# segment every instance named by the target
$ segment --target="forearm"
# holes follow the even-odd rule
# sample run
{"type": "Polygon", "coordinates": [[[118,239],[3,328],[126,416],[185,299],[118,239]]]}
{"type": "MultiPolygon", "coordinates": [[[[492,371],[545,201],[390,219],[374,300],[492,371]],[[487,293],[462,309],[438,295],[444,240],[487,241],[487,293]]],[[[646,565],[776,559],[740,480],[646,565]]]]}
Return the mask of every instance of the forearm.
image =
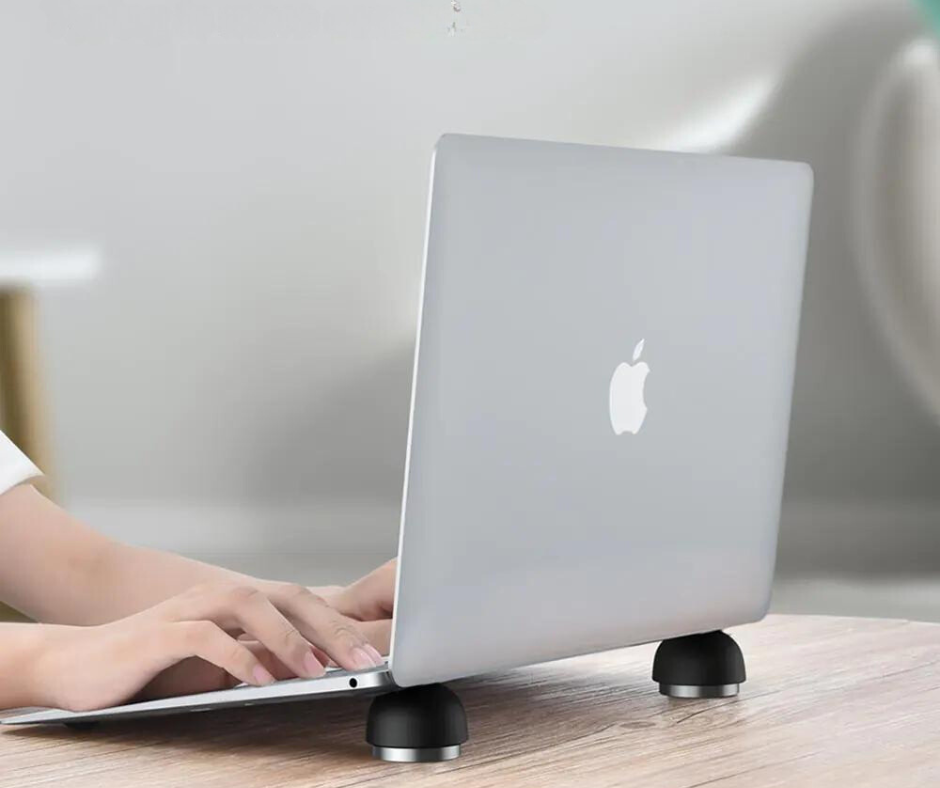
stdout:
{"type": "Polygon", "coordinates": [[[170,553],[112,542],[104,556],[98,562],[98,575],[91,584],[81,617],[72,619],[68,623],[95,624],[116,620],[154,605],[197,585],[212,582],[232,582],[242,585],[257,585],[265,582],[236,572],[170,553]]]}
{"type": "Polygon", "coordinates": [[[0,599],[33,618],[49,623],[92,624],[116,619],[140,610],[201,582],[226,578],[232,573],[182,558],[125,546],[94,531],[46,499],[29,485],[22,485],[0,496],[0,599]]]}
{"type": "MultiPolygon", "coordinates": [[[[252,585],[267,591],[276,583],[239,573],[228,569],[167,552],[112,543],[106,559],[99,562],[100,577],[95,582],[95,598],[90,606],[91,612],[82,620],[73,620],[68,623],[93,624],[102,623],[126,616],[152,606],[197,585],[213,582],[228,582],[240,585],[252,585]],[[114,593],[113,589],[121,589],[120,593],[114,593]]],[[[328,598],[340,590],[337,586],[310,588],[315,593],[328,598]]]]}
{"type": "Polygon", "coordinates": [[[0,495],[0,599],[39,621],[70,622],[80,621],[89,589],[96,585],[101,563],[105,560],[113,543],[73,518],[28,485],[22,485],[0,495]]]}
{"type": "Polygon", "coordinates": [[[0,599],[37,620],[50,623],[90,625],[115,620],[147,608],[198,584],[223,581],[264,586],[266,582],[225,569],[160,551],[128,546],[102,536],[46,499],[29,485],[22,485],[0,496],[0,599]]]}
{"type": "Polygon", "coordinates": [[[43,622],[86,625],[107,622],[140,611],[199,583],[228,580],[245,583],[244,576],[182,557],[124,545],[94,531],[45,498],[30,486],[23,485],[0,496],[0,598],[27,615],[43,622]]]}
{"type": "Polygon", "coordinates": [[[0,709],[48,705],[43,682],[39,674],[46,642],[51,628],[44,625],[30,624],[9,624],[0,624],[0,709]]]}

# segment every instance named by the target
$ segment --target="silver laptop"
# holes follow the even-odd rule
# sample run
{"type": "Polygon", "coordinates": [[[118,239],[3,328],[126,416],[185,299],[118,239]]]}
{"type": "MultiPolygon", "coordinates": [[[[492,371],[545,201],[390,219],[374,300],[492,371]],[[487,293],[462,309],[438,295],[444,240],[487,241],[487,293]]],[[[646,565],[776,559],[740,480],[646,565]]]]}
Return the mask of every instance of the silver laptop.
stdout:
{"type": "Polygon", "coordinates": [[[5,723],[66,722],[211,709],[422,684],[756,621],[767,611],[774,565],[813,178],[805,164],[465,136],[443,136],[434,153],[400,540],[400,558],[392,648],[388,666],[363,673],[332,671],[323,677],[136,703],[89,713],[49,711],[8,719],[5,723]]]}

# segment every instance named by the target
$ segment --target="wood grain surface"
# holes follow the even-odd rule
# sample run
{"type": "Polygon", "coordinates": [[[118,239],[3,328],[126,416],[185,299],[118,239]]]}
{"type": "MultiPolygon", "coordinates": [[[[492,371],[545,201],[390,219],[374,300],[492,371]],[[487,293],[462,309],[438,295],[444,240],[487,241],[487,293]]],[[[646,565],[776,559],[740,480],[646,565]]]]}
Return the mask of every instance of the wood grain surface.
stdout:
{"type": "Polygon", "coordinates": [[[940,625],[889,620],[773,615],[761,623],[732,630],[748,660],[749,679],[736,699],[677,701],[659,695],[649,676],[654,644],[453,683],[468,710],[471,738],[459,760],[444,764],[396,765],[373,761],[363,740],[367,699],[338,699],[120,723],[81,733],[59,727],[1,730],[0,735],[0,787],[62,786],[178,786],[263,787],[387,785],[430,786],[662,786],[682,788],[697,786],[940,786],[940,625]]]}

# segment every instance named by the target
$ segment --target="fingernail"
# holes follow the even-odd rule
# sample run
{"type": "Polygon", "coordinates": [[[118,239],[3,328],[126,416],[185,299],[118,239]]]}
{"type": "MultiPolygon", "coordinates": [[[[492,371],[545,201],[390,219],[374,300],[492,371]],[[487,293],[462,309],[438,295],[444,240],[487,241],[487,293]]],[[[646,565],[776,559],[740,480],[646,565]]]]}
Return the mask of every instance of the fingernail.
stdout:
{"type": "Polygon", "coordinates": [[[376,667],[384,666],[385,661],[380,652],[376,649],[370,644],[366,644],[365,649],[370,655],[372,657],[376,667]]]}
{"type": "Polygon", "coordinates": [[[265,685],[273,683],[275,680],[272,674],[262,666],[259,665],[253,668],[253,676],[256,682],[260,685],[265,685]]]}
{"type": "Polygon", "coordinates": [[[372,668],[377,666],[372,658],[367,651],[360,647],[353,647],[352,652],[353,662],[356,668],[363,670],[372,668]]]}
{"type": "Polygon", "coordinates": [[[311,677],[316,677],[322,675],[325,671],[323,666],[311,651],[304,656],[303,664],[306,671],[311,677]]]}

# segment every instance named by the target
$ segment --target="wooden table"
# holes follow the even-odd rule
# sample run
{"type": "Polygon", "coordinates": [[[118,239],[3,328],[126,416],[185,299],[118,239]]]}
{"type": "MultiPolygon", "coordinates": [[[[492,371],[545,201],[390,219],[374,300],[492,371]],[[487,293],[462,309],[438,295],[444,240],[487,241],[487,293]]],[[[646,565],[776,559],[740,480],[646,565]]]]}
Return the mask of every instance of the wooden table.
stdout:
{"type": "Polygon", "coordinates": [[[736,699],[677,701],[660,696],[648,677],[654,646],[645,646],[560,662],[452,684],[461,696],[469,714],[471,738],[459,760],[444,764],[400,765],[374,761],[362,739],[367,700],[349,698],[141,721],[79,733],[62,728],[4,729],[0,735],[0,786],[187,786],[254,787],[387,785],[534,786],[726,786],[927,786],[940,784],[940,625],[887,620],[772,615],[762,623],[731,630],[747,656],[750,678],[736,699]]]}

